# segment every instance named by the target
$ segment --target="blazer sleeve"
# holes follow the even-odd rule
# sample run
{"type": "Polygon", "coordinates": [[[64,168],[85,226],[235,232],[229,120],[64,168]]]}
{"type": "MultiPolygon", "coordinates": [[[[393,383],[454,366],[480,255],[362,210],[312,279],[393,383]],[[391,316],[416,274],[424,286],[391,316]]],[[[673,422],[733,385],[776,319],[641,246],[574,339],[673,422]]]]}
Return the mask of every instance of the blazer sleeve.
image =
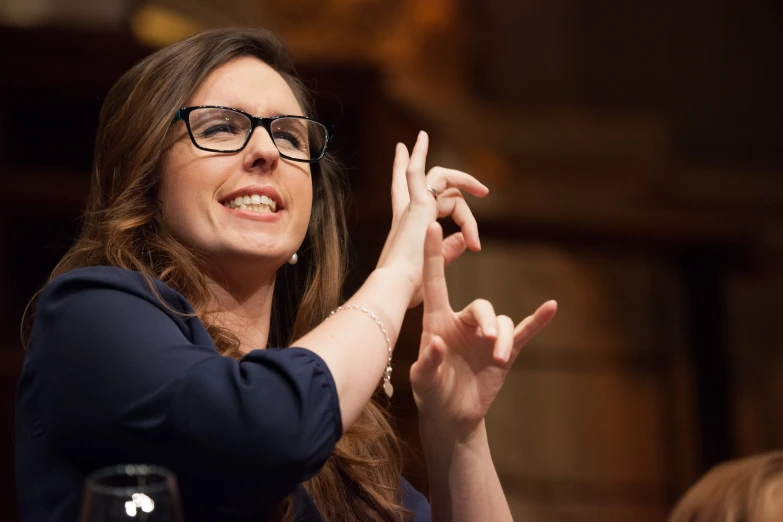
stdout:
{"type": "Polygon", "coordinates": [[[312,351],[300,348],[255,350],[239,361],[220,355],[197,319],[172,310],[135,278],[112,274],[63,276],[46,287],[40,298],[29,354],[38,368],[34,383],[42,424],[52,442],[73,464],[87,469],[120,462],[140,462],[165,464],[180,474],[197,473],[215,478],[246,479],[288,489],[318,473],[343,432],[335,384],[324,361],[312,351]]]}
{"type": "Polygon", "coordinates": [[[431,518],[431,514],[430,505],[426,497],[412,486],[404,477],[401,477],[401,489],[403,504],[404,507],[413,512],[412,522],[430,522],[431,518]]]}

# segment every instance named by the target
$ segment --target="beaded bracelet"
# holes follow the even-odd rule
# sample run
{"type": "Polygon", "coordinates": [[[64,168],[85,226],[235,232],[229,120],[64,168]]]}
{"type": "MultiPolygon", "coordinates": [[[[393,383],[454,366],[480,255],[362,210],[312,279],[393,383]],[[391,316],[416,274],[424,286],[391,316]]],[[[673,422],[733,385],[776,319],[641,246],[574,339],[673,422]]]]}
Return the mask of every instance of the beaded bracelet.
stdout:
{"type": "Polygon", "coordinates": [[[370,317],[379,327],[384,335],[387,344],[388,352],[388,358],[386,367],[384,373],[383,381],[384,381],[383,387],[384,391],[389,398],[391,398],[393,394],[393,387],[390,381],[392,370],[391,363],[393,350],[388,334],[383,324],[375,314],[364,306],[349,304],[345,304],[330,312],[330,316],[340,311],[347,309],[351,309],[359,311],[370,317]]]}

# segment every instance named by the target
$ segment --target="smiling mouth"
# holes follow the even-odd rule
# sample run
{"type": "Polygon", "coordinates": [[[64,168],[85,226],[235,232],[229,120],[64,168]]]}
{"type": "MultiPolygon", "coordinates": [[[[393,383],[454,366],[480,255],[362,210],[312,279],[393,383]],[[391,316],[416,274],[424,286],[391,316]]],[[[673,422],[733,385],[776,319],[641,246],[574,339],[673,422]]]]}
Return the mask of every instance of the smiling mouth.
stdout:
{"type": "Polygon", "coordinates": [[[222,203],[225,206],[232,209],[263,213],[275,213],[277,210],[277,205],[275,201],[266,195],[258,195],[256,194],[251,196],[250,195],[240,196],[222,203]]]}

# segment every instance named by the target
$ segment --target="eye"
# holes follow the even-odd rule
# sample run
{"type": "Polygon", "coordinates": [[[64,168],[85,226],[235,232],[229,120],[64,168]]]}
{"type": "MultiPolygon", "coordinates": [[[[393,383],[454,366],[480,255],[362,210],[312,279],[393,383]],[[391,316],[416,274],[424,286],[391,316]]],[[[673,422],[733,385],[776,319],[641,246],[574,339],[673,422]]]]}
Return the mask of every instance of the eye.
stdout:
{"type": "Polygon", "coordinates": [[[288,147],[292,147],[300,150],[301,145],[301,141],[293,134],[289,132],[282,131],[278,131],[274,133],[274,140],[277,144],[278,141],[286,141],[285,145],[288,147]]]}
{"type": "Polygon", "coordinates": [[[215,124],[207,127],[201,130],[200,135],[202,137],[211,137],[222,134],[229,134],[236,135],[239,131],[236,127],[229,122],[222,122],[224,123],[215,124]]]}

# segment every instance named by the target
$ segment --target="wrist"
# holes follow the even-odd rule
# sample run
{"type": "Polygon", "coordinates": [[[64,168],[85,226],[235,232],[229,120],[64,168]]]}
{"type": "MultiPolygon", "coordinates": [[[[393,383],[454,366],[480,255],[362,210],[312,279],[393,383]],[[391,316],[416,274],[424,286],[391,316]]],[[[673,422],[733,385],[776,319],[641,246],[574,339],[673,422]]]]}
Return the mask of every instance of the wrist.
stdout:
{"type": "Polygon", "coordinates": [[[420,434],[424,456],[430,480],[431,493],[452,496],[472,496],[473,489],[472,482],[481,467],[480,463],[492,462],[484,422],[483,420],[470,431],[456,433],[437,425],[424,423],[420,425],[420,434]],[[461,477],[467,471],[473,479],[452,481],[451,477],[461,477]]]}
{"type": "Polygon", "coordinates": [[[452,452],[454,447],[467,448],[486,443],[486,428],[484,418],[472,425],[452,426],[447,426],[440,422],[435,422],[427,418],[420,415],[419,420],[419,432],[422,445],[426,452],[428,448],[438,451],[452,452]]]}
{"type": "Polygon", "coordinates": [[[389,267],[379,267],[373,270],[373,271],[368,279],[374,278],[384,281],[393,291],[398,296],[405,298],[406,305],[418,290],[409,277],[400,271],[389,267]]]}
{"type": "Polygon", "coordinates": [[[404,280],[393,271],[386,269],[375,269],[368,277],[362,287],[345,303],[366,307],[377,316],[386,329],[393,347],[396,342],[404,317],[410,297],[405,291],[404,280]]]}

